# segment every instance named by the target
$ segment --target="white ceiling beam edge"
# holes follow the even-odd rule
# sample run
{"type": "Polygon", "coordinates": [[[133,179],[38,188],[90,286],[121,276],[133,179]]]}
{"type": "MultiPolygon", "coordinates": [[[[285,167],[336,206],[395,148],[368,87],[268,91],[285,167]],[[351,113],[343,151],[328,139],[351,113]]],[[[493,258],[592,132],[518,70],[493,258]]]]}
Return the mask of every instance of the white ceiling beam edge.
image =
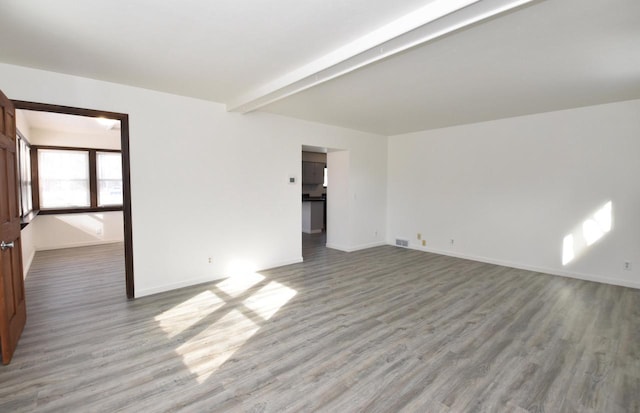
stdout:
{"type": "Polygon", "coordinates": [[[227,110],[244,113],[253,111],[277,101],[401,52],[478,22],[537,0],[436,0],[423,7],[396,20],[314,61],[284,75],[227,103],[227,110]]]}
{"type": "MultiPolygon", "coordinates": [[[[256,89],[233,101],[227,105],[227,111],[233,111],[248,112],[279,99],[278,92],[305,79],[307,88],[327,80],[324,76],[320,77],[322,72],[341,63],[346,63],[358,56],[369,51],[373,51],[375,56],[380,54],[377,48],[389,41],[449,14],[481,0],[435,0],[424,6],[341,47],[324,56],[256,89]],[[263,103],[265,97],[269,102],[263,103]]],[[[295,92],[289,91],[288,95],[295,92]]]]}

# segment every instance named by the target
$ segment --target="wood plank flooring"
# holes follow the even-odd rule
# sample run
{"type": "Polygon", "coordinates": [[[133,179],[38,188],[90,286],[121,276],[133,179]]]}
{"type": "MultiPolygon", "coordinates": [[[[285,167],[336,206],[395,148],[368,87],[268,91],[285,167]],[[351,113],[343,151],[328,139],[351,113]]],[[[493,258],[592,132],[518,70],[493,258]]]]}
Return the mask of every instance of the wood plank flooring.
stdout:
{"type": "Polygon", "coordinates": [[[129,301],[125,299],[122,244],[39,252],[26,281],[28,323],[11,365],[0,367],[0,412],[284,412],[640,412],[640,290],[580,281],[387,246],[347,254],[324,248],[322,234],[303,237],[305,262],[254,274],[244,273],[220,281],[129,301]]]}

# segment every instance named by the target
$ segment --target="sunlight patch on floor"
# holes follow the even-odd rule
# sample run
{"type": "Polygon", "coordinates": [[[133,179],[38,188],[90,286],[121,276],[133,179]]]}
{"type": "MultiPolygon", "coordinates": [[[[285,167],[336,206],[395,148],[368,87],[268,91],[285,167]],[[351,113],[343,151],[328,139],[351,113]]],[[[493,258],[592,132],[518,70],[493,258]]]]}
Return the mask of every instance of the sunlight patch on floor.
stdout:
{"type": "Polygon", "coordinates": [[[181,357],[184,364],[195,377],[198,383],[203,383],[257,332],[285,305],[296,295],[297,291],[275,281],[270,281],[255,292],[249,290],[267,278],[259,273],[244,270],[235,272],[229,277],[216,283],[213,289],[217,294],[208,289],[155,317],[155,319],[170,338],[180,334],[180,340],[184,340],[176,349],[176,353],[181,357]],[[249,296],[241,302],[243,293],[249,296]]]}
{"type": "Polygon", "coordinates": [[[196,377],[198,383],[202,383],[239,349],[246,341],[258,331],[260,327],[253,322],[239,311],[234,309],[219,320],[209,326],[177,348],[176,352],[181,356],[185,365],[196,377]]]}
{"type": "Polygon", "coordinates": [[[207,290],[179,304],[155,317],[160,326],[168,335],[171,338],[184,331],[221,307],[226,303],[211,291],[207,290]]]}
{"type": "Polygon", "coordinates": [[[253,272],[241,272],[235,274],[216,284],[217,287],[225,293],[232,297],[236,297],[246,291],[253,286],[266,278],[260,274],[253,272]]]}
{"type": "Polygon", "coordinates": [[[284,285],[274,281],[271,281],[264,287],[259,290],[242,303],[265,320],[269,319],[283,306],[298,293],[296,291],[284,285]]]}

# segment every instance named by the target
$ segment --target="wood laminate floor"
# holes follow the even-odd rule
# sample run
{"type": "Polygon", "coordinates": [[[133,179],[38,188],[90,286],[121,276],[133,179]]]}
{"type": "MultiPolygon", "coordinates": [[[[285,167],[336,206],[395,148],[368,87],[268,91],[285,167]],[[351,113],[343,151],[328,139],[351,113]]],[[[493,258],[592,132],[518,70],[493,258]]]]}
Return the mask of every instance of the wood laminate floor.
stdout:
{"type": "Polygon", "coordinates": [[[219,281],[129,301],[125,300],[122,245],[109,245],[38,253],[26,281],[28,322],[12,364],[0,367],[0,412],[157,412],[174,411],[197,412],[238,411],[255,412],[306,411],[349,412],[640,412],[640,290],[563,278],[388,246],[348,253],[323,248],[324,234],[303,237],[305,262],[254,274],[247,273],[219,281]]]}

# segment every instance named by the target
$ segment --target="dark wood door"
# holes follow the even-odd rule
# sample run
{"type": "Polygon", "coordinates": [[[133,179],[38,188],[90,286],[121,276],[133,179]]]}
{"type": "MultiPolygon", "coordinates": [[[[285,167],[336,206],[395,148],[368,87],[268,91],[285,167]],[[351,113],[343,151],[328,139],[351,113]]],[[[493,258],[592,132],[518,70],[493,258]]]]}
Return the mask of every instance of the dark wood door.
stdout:
{"type": "Polygon", "coordinates": [[[15,109],[10,100],[0,90],[0,344],[3,364],[9,364],[26,322],[26,310],[20,232],[20,215],[18,197],[17,164],[15,109]]]}

